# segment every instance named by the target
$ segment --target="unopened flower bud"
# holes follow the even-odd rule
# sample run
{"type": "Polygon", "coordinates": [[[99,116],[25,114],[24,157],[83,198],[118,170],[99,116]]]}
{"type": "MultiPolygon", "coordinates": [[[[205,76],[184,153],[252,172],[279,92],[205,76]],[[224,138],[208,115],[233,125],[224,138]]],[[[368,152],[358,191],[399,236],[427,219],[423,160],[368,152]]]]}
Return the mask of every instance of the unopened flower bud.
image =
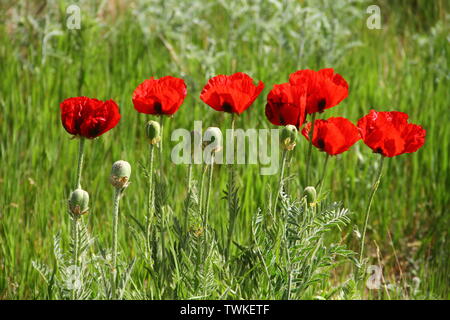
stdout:
{"type": "Polygon", "coordinates": [[[150,144],[154,145],[158,143],[161,139],[161,135],[160,124],[156,121],[151,120],[151,121],[148,122],[146,126],[146,133],[149,140],[150,144]]]}
{"type": "Polygon", "coordinates": [[[204,136],[205,140],[208,140],[203,142],[203,148],[209,147],[211,152],[212,152],[216,153],[221,151],[223,147],[222,137],[222,133],[220,129],[216,127],[210,127],[206,129],[204,136]]]}
{"type": "Polygon", "coordinates": [[[129,180],[131,172],[131,167],[129,163],[125,161],[121,160],[119,160],[114,163],[112,167],[110,178],[110,182],[114,187],[122,189],[127,187],[129,183],[129,180]]]}
{"type": "Polygon", "coordinates": [[[306,196],[307,203],[311,205],[315,203],[317,199],[317,194],[316,190],[313,186],[309,186],[304,189],[304,196],[306,196]]]}
{"type": "Polygon", "coordinates": [[[89,201],[89,194],[84,190],[79,188],[74,191],[70,194],[69,201],[69,209],[71,214],[75,216],[79,216],[83,214],[87,213],[88,209],[89,201]]]}
{"type": "Polygon", "coordinates": [[[281,133],[281,137],[280,137],[282,148],[289,151],[293,150],[296,145],[297,140],[298,136],[298,132],[296,127],[292,125],[287,125],[282,129],[281,133]]]}

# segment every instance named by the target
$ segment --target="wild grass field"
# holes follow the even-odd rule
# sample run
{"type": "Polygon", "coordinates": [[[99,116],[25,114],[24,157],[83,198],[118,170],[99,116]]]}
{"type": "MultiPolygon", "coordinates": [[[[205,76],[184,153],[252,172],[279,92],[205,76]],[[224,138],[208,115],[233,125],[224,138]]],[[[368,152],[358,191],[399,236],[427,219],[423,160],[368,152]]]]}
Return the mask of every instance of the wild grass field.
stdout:
{"type": "MultiPolygon", "coordinates": [[[[86,259],[106,259],[111,248],[113,197],[114,190],[109,181],[111,166],[115,160],[126,159],[132,166],[131,183],[121,201],[119,233],[119,257],[123,271],[134,258],[135,263],[122,297],[129,299],[285,299],[287,291],[293,299],[449,299],[449,112],[449,24],[448,2],[444,0],[313,1],[249,0],[225,1],[136,0],[130,1],[6,1],[0,3],[0,299],[63,299],[55,280],[59,262],[54,253],[54,236],[60,234],[62,250],[68,255],[70,238],[70,219],[66,203],[75,181],[78,145],[61,125],[59,105],[66,98],[83,95],[100,99],[113,99],[119,104],[122,117],[117,127],[95,140],[86,142],[83,186],[90,194],[90,211],[82,219],[94,241],[86,253],[86,259]],[[281,215],[274,215],[272,230],[267,226],[268,204],[277,187],[277,175],[262,176],[257,165],[235,165],[240,210],[237,217],[229,259],[223,259],[222,249],[228,226],[228,209],[223,191],[227,189],[227,167],[218,164],[214,168],[208,231],[189,236],[193,248],[184,250],[181,245],[179,225],[186,211],[187,185],[187,166],[170,163],[170,152],[175,143],[170,141],[170,133],[177,128],[193,129],[193,120],[201,120],[205,126],[229,127],[229,116],[213,110],[199,99],[200,90],[211,76],[242,71],[265,83],[265,89],[253,105],[236,120],[236,128],[274,128],[263,113],[267,94],[274,84],[287,81],[290,73],[300,69],[319,69],[331,66],[349,82],[349,97],[338,106],[325,111],[320,117],[343,116],[355,122],[372,108],[382,111],[398,110],[409,113],[411,122],[422,125],[427,131],[426,143],[418,152],[386,159],[381,183],[374,199],[366,239],[365,257],[368,264],[382,267],[382,287],[368,290],[364,279],[354,280],[355,264],[348,251],[359,252],[364,213],[377,169],[378,157],[360,141],[346,153],[330,159],[323,189],[325,195],[324,206],[336,201],[349,210],[349,223],[326,231],[316,246],[312,239],[304,258],[301,248],[289,247],[295,258],[312,260],[286,265],[286,258],[277,256],[284,242],[277,227],[286,224],[281,215]],[[158,208],[152,239],[156,252],[150,257],[143,255],[139,227],[146,216],[148,143],[145,136],[145,123],[153,117],[135,112],[131,98],[133,91],[144,79],[166,75],[180,77],[186,80],[188,93],[184,103],[172,119],[165,119],[163,156],[155,163],[158,177],[157,204],[158,208]],[[81,8],[81,29],[68,30],[66,9],[73,3],[81,8]],[[368,29],[366,8],[375,3],[380,9],[382,29],[368,29]],[[46,284],[32,262],[48,265],[51,280],[46,284]],[[286,280],[293,268],[298,276],[290,287],[286,280]],[[315,261],[315,250],[334,261],[315,261]],[[207,245],[207,254],[195,253],[198,243],[207,245]],[[345,246],[341,260],[333,248],[345,246]],[[275,249],[267,250],[273,241],[275,249]]],[[[292,202],[304,191],[298,176],[304,174],[308,143],[302,136],[287,167],[292,202]]],[[[101,273],[90,265],[92,278],[83,280],[87,288],[78,298],[108,298],[100,284],[101,273]]],[[[318,180],[325,156],[315,149],[312,155],[313,178],[318,180]]],[[[188,208],[189,225],[196,226],[195,208],[188,208]]],[[[193,178],[199,183],[201,166],[193,166],[193,178]]]]}

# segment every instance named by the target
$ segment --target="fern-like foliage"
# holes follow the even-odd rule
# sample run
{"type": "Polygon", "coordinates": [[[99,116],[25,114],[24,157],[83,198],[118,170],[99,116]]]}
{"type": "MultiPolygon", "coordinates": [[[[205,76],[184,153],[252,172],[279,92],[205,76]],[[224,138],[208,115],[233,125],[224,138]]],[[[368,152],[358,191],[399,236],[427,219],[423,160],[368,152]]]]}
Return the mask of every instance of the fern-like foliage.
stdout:
{"type": "MultiPolygon", "coordinates": [[[[242,279],[242,283],[250,281],[257,283],[259,297],[264,298],[287,299],[316,298],[332,298],[332,295],[322,291],[329,283],[333,271],[341,264],[345,262],[352,262],[353,252],[349,250],[343,245],[337,242],[329,235],[333,229],[339,229],[349,223],[349,211],[342,207],[341,203],[325,201],[310,204],[304,199],[292,200],[286,192],[280,191],[280,203],[283,226],[271,226],[271,214],[266,215],[260,210],[255,214],[252,220],[252,245],[241,249],[241,259],[246,258],[254,263],[242,263],[247,269],[247,273],[242,279]]],[[[254,297],[256,292],[247,292],[248,297],[254,297]]],[[[255,288],[255,285],[247,285],[246,288],[255,288]]]]}
{"type": "Polygon", "coordinates": [[[49,298],[64,299],[80,299],[80,300],[92,298],[92,283],[94,278],[91,273],[92,269],[92,263],[89,251],[94,241],[83,222],[80,219],[76,225],[78,229],[78,244],[79,248],[78,253],[78,260],[75,264],[73,259],[74,253],[73,241],[72,241],[67,255],[64,253],[61,244],[61,237],[59,233],[55,235],[53,240],[55,263],[53,269],[46,265],[37,261],[32,262],[33,267],[37,270],[47,285],[47,291],[49,298]]]}

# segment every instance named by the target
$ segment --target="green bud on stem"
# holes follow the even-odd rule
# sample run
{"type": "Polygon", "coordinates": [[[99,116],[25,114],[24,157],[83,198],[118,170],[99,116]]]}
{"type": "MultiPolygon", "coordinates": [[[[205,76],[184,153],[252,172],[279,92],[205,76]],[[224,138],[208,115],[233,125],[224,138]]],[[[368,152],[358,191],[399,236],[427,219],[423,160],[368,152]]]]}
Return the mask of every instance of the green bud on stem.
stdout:
{"type": "Polygon", "coordinates": [[[89,198],[89,194],[84,190],[79,188],[72,192],[70,195],[68,203],[69,203],[69,209],[71,214],[75,216],[79,216],[84,214],[88,212],[89,198]]]}
{"type": "Polygon", "coordinates": [[[316,190],[313,186],[309,186],[304,189],[304,196],[306,196],[307,203],[311,205],[314,205],[317,199],[317,194],[316,190]]]}
{"type": "Polygon", "coordinates": [[[297,140],[298,136],[298,131],[296,127],[292,125],[287,125],[282,129],[280,138],[281,142],[282,148],[286,149],[284,150],[292,151],[296,145],[297,140]]]}
{"type": "Polygon", "coordinates": [[[113,164],[110,177],[110,181],[112,185],[116,188],[122,189],[127,187],[129,183],[129,179],[131,174],[131,167],[129,163],[125,161],[121,160],[117,161],[113,164]]]}
{"type": "Polygon", "coordinates": [[[161,139],[161,130],[159,122],[151,120],[151,121],[148,122],[146,126],[146,131],[147,137],[149,140],[150,144],[154,145],[159,143],[161,139]]]}

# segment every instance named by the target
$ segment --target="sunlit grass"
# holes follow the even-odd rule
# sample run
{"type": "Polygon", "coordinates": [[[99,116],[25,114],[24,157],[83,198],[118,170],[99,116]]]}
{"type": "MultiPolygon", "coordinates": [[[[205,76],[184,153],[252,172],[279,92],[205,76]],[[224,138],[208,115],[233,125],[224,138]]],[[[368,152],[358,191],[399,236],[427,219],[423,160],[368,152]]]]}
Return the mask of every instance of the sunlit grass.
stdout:
{"type": "MultiPolygon", "coordinates": [[[[228,128],[227,116],[212,111],[197,98],[207,78],[213,74],[243,71],[266,83],[264,92],[251,108],[236,120],[236,128],[271,128],[264,115],[265,98],[274,83],[285,82],[291,72],[301,68],[333,67],[350,82],[350,95],[341,105],[324,113],[323,117],[344,116],[355,122],[372,108],[382,111],[396,110],[408,112],[412,122],[421,124],[427,131],[427,140],[420,152],[386,160],[384,177],[373,206],[367,237],[366,251],[372,264],[383,263],[385,280],[401,287],[420,281],[417,291],[391,293],[391,298],[448,298],[448,203],[449,128],[448,124],[449,78],[448,14],[445,1],[404,1],[400,2],[380,1],[383,30],[368,30],[365,25],[367,2],[327,5],[327,1],[301,1],[277,7],[266,1],[252,1],[254,7],[224,8],[218,3],[166,1],[165,11],[157,12],[164,6],[137,1],[119,13],[113,13],[95,6],[83,11],[82,30],[70,31],[64,28],[66,2],[42,8],[22,2],[2,5],[0,31],[0,159],[0,298],[47,298],[46,287],[30,264],[33,259],[52,265],[53,235],[61,231],[64,246],[68,246],[70,226],[66,203],[74,180],[77,148],[61,125],[58,105],[66,97],[82,95],[115,100],[121,108],[122,119],[118,126],[93,143],[87,140],[84,175],[85,187],[91,196],[90,213],[84,219],[94,237],[98,238],[97,247],[109,247],[111,228],[111,192],[108,180],[111,164],[118,159],[125,159],[135,167],[130,186],[121,204],[123,216],[132,215],[143,220],[146,213],[146,178],[138,164],[146,164],[148,153],[144,125],[148,118],[132,109],[131,96],[134,89],[145,77],[170,75],[184,77],[188,86],[188,95],[184,104],[164,129],[165,157],[170,158],[170,130],[180,127],[192,130],[194,120],[203,120],[204,130],[209,126],[228,128]],[[300,5],[313,7],[309,13],[302,11],[300,5]],[[62,32],[49,38],[53,31],[62,32]]],[[[360,141],[352,150],[331,161],[323,189],[330,191],[331,200],[340,200],[352,211],[351,224],[340,233],[336,231],[330,237],[338,239],[342,235],[351,249],[358,251],[359,241],[353,232],[356,226],[361,229],[367,196],[376,171],[376,158],[360,141]]],[[[258,208],[265,208],[270,194],[277,186],[277,176],[261,176],[257,165],[236,166],[242,212],[236,223],[234,234],[236,242],[244,246],[250,243],[250,224],[258,208]]],[[[209,220],[218,233],[226,237],[227,205],[222,193],[226,186],[227,168],[218,164],[214,169],[214,186],[210,196],[214,204],[210,209],[209,220]]],[[[186,167],[167,163],[168,203],[181,221],[183,204],[186,196],[186,167]]],[[[305,172],[307,142],[301,139],[286,174],[294,175],[305,172]]],[[[136,257],[137,245],[128,227],[119,229],[119,246],[125,256],[136,257]]],[[[313,173],[317,178],[325,155],[314,151],[312,161],[313,173]]],[[[344,265],[343,272],[334,273],[333,283],[344,283],[352,272],[344,265]]],[[[378,298],[378,293],[363,291],[363,297],[378,298]]],[[[146,271],[142,268],[136,268],[136,282],[146,271]]],[[[299,193],[296,177],[289,190],[299,193]]],[[[194,176],[199,180],[200,168],[194,168],[194,176]]],[[[153,296],[168,298],[159,292],[153,296]]]]}

